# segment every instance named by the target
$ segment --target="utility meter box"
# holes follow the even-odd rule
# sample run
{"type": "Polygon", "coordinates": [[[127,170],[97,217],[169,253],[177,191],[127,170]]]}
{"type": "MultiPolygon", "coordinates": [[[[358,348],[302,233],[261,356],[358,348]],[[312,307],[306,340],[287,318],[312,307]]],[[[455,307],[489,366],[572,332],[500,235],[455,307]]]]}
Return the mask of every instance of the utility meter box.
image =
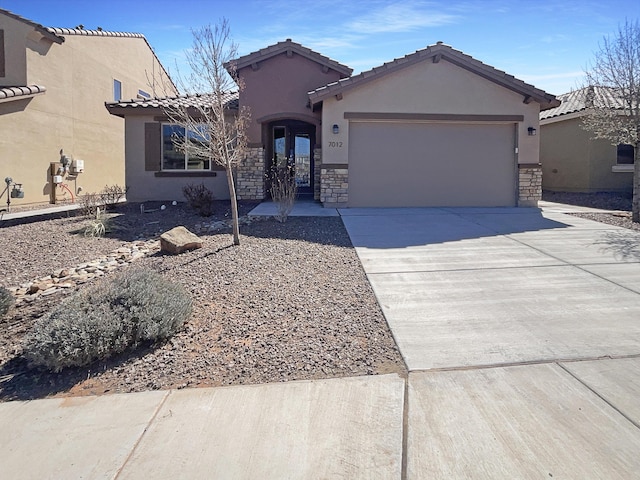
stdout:
{"type": "Polygon", "coordinates": [[[11,198],[16,198],[20,199],[24,198],[24,191],[21,187],[13,186],[15,187],[11,190],[10,195],[11,198]]]}
{"type": "Polygon", "coordinates": [[[74,159],[71,165],[71,169],[72,173],[82,173],[84,170],[84,160],[78,159],[74,159]]]}
{"type": "Polygon", "coordinates": [[[63,178],[62,175],[54,175],[53,178],[53,183],[56,184],[60,184],[63,182],[63,178]]]}

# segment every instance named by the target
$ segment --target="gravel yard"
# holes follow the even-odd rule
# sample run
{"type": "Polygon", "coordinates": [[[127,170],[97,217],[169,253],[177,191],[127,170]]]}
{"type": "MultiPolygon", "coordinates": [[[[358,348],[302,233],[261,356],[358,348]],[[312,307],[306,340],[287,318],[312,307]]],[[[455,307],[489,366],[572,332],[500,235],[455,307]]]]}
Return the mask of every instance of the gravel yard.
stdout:
{"type": "MultiPolygon", "coordinates": [[[[194,298],[194,313],[184,329],[168,342],[95,364],[88,368],[67,370],[57,374],[28,368],[20,355],[20,340],[35,320],[63,298],[64,293],[43,297],[14,309],[0,326],[0,400],[140,391],[144,390],[274,382],[396,372],[404,374],[405,366],[339,217],[292,217],[283,225],[271,219],[256,221],[241,228],[241,245],[233,248],[229,231],[203,235],[204,248],[176,256],[156,254],[136,261],[135,265],[151,268],[184,285],[194,298]]],[[[6,270],[0,285],[9,287],[97,257],[139,237],[152,237],[180,223],[193,231],[202,219],[181,206],[142,214],[136,204],[120,208],[113,224],[119,228],[108,238],[88,238],[73,232],[81,229],[85,221],[77,216],[23,223],[5,221],[0,229],[0,241],[5,247],[0,253],[0,262],[6,270]]],[[[216,218],[224,218],[229,215],[223,204],[217,206],[216,218]]],[[[98,288],[100,280],[95,280],[78,288],[98,288]]],[[[247,213],[254,205],[243,205],[242,213],[247,213]]]]}

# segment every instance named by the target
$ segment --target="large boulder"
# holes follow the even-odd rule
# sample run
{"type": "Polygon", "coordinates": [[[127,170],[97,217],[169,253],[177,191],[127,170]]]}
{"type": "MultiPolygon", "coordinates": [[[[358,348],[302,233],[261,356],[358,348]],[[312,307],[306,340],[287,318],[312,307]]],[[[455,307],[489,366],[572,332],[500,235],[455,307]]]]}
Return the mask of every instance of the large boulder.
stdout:
{"type": "Polygon", "coordinates": [[[179,254],[186,251],[201,248],[203,247],[202,240],[183,226],[178,226],[164,233],[160,237],[160,243],[161,251],[175,254],[179,254]]]}

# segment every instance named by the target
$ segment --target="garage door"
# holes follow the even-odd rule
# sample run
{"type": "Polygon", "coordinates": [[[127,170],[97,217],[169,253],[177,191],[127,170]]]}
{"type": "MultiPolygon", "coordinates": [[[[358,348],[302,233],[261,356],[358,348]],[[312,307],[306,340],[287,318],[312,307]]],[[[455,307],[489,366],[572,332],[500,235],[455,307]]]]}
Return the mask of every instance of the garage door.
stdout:
{"type": "Polygon", "coordinates": [[[349,205],[355,207],[451,206],[516,206],[516,174],[514,148],[514,124],[411,123],[407,122],[365,122],[351,121],[349,133],[349,205]]]}

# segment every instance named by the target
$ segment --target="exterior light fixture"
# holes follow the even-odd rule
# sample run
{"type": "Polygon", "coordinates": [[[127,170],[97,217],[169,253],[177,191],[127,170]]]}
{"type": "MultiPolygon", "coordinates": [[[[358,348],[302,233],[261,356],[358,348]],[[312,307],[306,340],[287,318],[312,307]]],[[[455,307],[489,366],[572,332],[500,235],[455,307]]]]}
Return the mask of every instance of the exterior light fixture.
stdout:
{"type": "Polygon", "coordinates": [[[528,135],[531,136],[535,136],[537,135],[537,131],[536,128],[532,127],[529,127],[528,130],[528,135]]]}
{"type": "Polygon", "coordinates": [[[332,129],[333,134],[338,134],[339,132],[339,128],[338,124],[333,124],[332,129]]]}

